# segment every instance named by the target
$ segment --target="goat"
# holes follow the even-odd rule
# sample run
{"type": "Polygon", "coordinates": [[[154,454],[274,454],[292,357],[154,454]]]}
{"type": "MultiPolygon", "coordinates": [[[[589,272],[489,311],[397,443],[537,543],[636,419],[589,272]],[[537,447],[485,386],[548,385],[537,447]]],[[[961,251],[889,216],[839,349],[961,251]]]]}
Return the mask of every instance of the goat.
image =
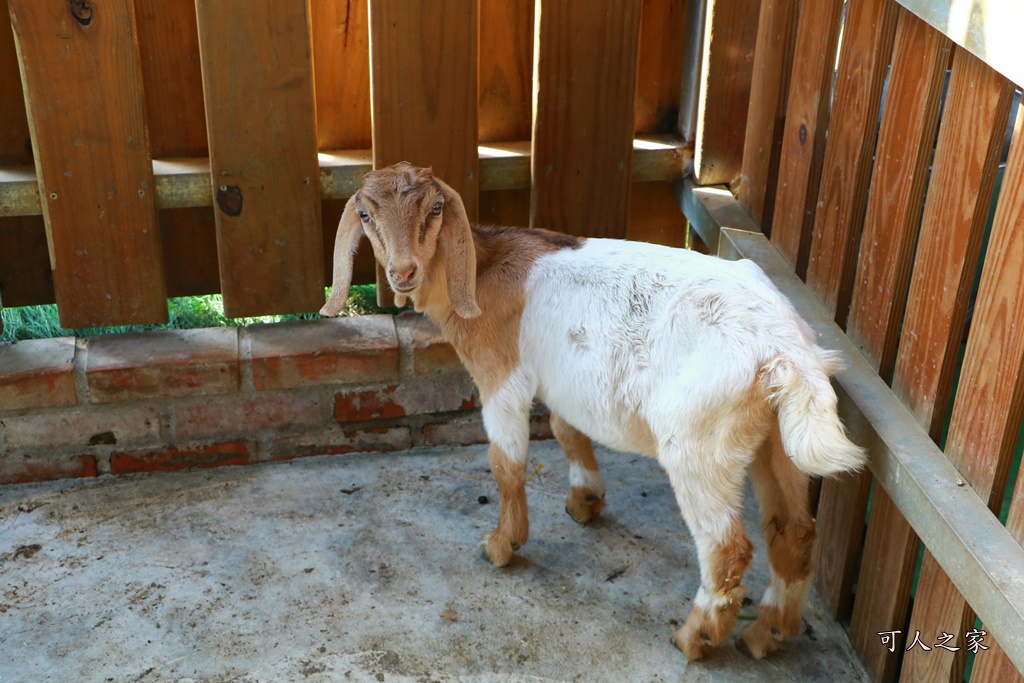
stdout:
{"type": "Polygon", "coordinates": [[[757,266],[649,244],[605,239],[584,239],[539,229],[470,226],[461,197],[429,170],[402,164],[368,173],[360,190],[346,202],[336,237],[332,293],[320,313],[335,316],[346,303],[356,246],[365,234],[393,290],[436,323],[457,352],[480,392],[491,467],[500,492],[499,524],[480,543],[481,554],[496,566],[505,566],[529,536],[526,495],[529,412],[536,396],[550,408],[552,431],[568,457],[570,488],[565,510],[580,524],[596,518],[604,507],[605,485],[590,441],[656,458],[667,474],[699,553],[701,582],[688,618],[670,639],[689,659],[699,659],[731,632],[746,589],[740,583],[753,551],[740,519],[743,483],[749,467],[762,511],[771,572],[757,618],[736,644],[745,654],[760,659],[799,631],[803,599],[811,577],[814,522],[808,510],[808,475],[826,476],[863,467],[866,454],[848,440],[836,411],[837,398],[828,378],[838,369],[837,357],[817,346],[811,329],[757,266]]]}

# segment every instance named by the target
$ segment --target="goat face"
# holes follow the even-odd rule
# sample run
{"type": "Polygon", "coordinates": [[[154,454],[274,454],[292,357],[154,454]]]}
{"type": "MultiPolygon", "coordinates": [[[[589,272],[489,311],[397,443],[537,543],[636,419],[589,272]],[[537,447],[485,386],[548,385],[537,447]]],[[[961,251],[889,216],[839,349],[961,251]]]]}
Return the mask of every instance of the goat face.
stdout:
{"type": "Polygon", "coordinates": [[[432,261],[441,253],[444,257],[444,269],[450,302],[455,312],[466,319],[480,314],[475,299],[475,251],[469,224],[461,198],[444,182],[433,177],[432,171],[403,163],[366,174],[362,187],[347,203],[340,222],[335,245],[333,289],[330,299],[320,312],[324,315],[337,315],[344,306],[351,280],[352,260],[360,238],[364,234],[370,240],[376,259],[383,268],[391,288],[400,296],[414,298],[431,269],[432,261]]]}

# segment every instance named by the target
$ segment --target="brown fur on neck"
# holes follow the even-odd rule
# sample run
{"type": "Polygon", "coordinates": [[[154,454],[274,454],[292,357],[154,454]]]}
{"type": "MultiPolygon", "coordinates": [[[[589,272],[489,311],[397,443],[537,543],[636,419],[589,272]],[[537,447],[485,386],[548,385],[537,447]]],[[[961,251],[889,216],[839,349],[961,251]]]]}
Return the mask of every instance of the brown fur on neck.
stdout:
{"type": "Polygon", "coordinates": [[[525,303],[524,286],[532,265],[540,256],[563,249],[578,249],[585,240],[573,236],[541,229],[473,226],[472,230],[477,263],[476,298],[482,314],[474,319],[464,319],[455,314],[449,302],[444,274],[446,266],[443,249],[439,248],[430,265],[427,277],[413,297],[416,310],[424,313],[440,327],[443,335],[454,347],[479,388],[484,400],[504,382],[519,363],[519,320],[525,303]]]}

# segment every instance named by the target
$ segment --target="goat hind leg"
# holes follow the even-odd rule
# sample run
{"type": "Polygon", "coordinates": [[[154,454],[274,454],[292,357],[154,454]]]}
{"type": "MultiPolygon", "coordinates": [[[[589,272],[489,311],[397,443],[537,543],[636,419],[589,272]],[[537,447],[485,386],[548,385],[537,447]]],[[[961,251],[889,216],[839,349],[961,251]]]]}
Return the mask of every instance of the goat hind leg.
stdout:
{"type": "Polygon", "coordinates": [[[757,618],[736,643],[741,652],[755,659],[759,659],[778,649],[782,641],[797,634],[800,630],[803,601],[812,576],[812,553],[815,534],[814,520],[809,512],[808,476],[795,467],[782,449],[776,422],[750,468],[754,489],[762,511],[762,528],[766,539],[771,572],[768,586],[762,599],[757,618]]]}
{"type": "Polygon", "coordinates": [[[700,562],[701,583],[689,615],[682,626],[672,635],[671,642],[691,660],[699,659],[728,636],[734,626],[746,588],[740,584],[752,557],[753,547],[745,533],[740,516],[744,462],[708,464],[714,460],[692,454],[680,458],[673,464],[662,463],[668,472],[680,509],[695,540],[700,562]]]}
{"type": "Polygon", "coordinates": [[[603,478],[598,464],[594,456],[592,441],[555,413],[551,413],[550,420],[552,431],[566,455],[569,463],[570,492],[566,500],[566,511],[576,522],[584,524],[596,518],[605,507],[605,490],[603,478]]]}

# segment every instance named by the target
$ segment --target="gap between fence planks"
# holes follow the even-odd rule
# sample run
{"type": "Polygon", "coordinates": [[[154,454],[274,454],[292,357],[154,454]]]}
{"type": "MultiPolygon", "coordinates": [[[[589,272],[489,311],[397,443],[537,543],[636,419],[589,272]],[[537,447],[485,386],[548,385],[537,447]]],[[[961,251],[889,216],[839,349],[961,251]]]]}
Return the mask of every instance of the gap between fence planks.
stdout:
{"type": "Polygon", "coordinates": [[[167,319],[166,294],[142,88],[142,79],[133,4],[130,0],[113,0],[98,6],[10,0],[11,19],[19,56],[40,191],[41,207],[48,235],[55,292],[63,327],[163,322],[167,319]]]}
{"type": "MultiPolygon", "coordinates": [[[[847,316],[857,245],[866,205],[882,87],[890,58],[898,8],[889,0],[853,0],[848,6],[832,108],[806,282],[843,327],[847,316]]],[[[864,532],[863,518],[870,486],[864,477],[846,475],[822,481],[818,512],[818,540],[815,553],[816,566],[822,568],[816,580],[819,590],[834,616],[842,618],[848,614],[854,571],[864,532]]]]}
{"type": "Polygon", "coordinates": [[[793,266],[797,274],[804,278],[806,273],[825,146],[832,82],[844,0],[819,0],[801,3],[798,21],[782,145],[780,152],[777,190],[772,218],[771,239],[793,266]]]}
{"type": "Polygon", "coordinates": [[[755,51],[761,0],[707,0],[698,99],[694,165],[694,175],[700,185],[731,184],[739,178],[741,171],[745,128],[753,74],[753,55],[755,51]]]}
{"type": "MultiPolygon", "coordinates": [[[[148,127],[152,154],[154,159],[208,157],[208,146],[195,2],[136,2],[137,19],[148,127]]],[[[220,291],[215,217],[209,201],[207,206],[171,211],[162,211],[158,214],[164,257],[168,293],[171,297],[220,291]]],[[[199,189],[209,198],[210,184],[206,177],[199,189]]],[[[158,187],[157,206],[161,208],[161,200],[158,187]]]]}
{"type": "Polygon", "coordinates": [[[534,123],[531,154],[532,160],[531,225],[562,231],[568,234],[624,238],[629,216],[630,181],[633,162],[634,101],[641,15],[641,0],[605,0],[597,12],[591,0],[537,0],[534,78],[534,123]]]}

